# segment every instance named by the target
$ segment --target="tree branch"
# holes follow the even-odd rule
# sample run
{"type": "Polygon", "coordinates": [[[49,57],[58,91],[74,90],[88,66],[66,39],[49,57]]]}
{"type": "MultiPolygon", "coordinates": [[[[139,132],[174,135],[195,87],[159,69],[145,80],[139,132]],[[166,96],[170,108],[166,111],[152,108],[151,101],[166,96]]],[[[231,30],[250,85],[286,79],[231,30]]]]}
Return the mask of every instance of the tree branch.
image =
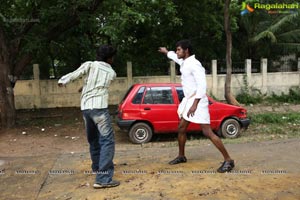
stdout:
{"type": "Polygon", "coordinates": [[[76,15],[73,16],[68,18],[68,20],[56,25],[57,26],[52,27],[45,35],[46,38],[48,42],[57,38],[63,33],[75,26],[79,24],[80,22],[80,20],[78,16],[76,15]]]}
{"type": "MultiPolygon", "coordinates": [[[[74,27],[80,23],[80,19],[77,13],[87,11],[91,13],[94,13],[104,0],[94,0],[90,6],[77,8],[68,19],[68,20],[60,22],[49,30],[49,31],[44,34],[45,37],[48,42],[57,38],[65,32],[73,27],[74,27]]],[[[27,65],[31,62],[33,57],[32,54],[29,53],[24,55],[19,59],[15,65],[14,71],[14,75],[18,77],[19,77],[21,73],[27,65]]],[[[34,24],[30,26],[29,25],[24,29],[24,33],[32,28],[34,24]]]]}
{"type": "Polygon", "coordinates": [[[91,14],[94,13],[103,2],[103,0],[94,0],[92,3],[92,5],[85,7],[78,7],[72,14],[68,19],[68,20],[56,25],[52,29],[48,31],[45,35],[48,41],[50,41],[57,38],[58,37],[63,33],[68,30],[77,25],[80,23],[80,19],[77,13],[79,12],[83,12],[87,11],[91,14]]]}
{"type": "Polygon", "coordinates": [[[93,13],[97,10],[101,3],[103,3],[103,0],[94,0],[93,5],[89,8],[91,9],[89,9],[91,13],[93,13]]]}
{"type": "MultiPolygon", "coordinates": [[[[40,22],[38,21],[28,21],[25,25],[23,29],[17,36],[18,37],[22,36],[28,33],[36,23],[40,22]]],[[[33,19],[38,19],[39,15],[38,17],[38,8],[39,10],[41,6],[41,2],[38,6],[34,7],[31,13],[32,20],[33,19]]]]}
{"type": "Polygon", "coordinates": [[[16,77],[19,77],[23,71],[26,66],[31,62],[33,57],[32,54],[28,53],[29,54],[24,54],[17,62],[15,65],[14,71],[13,75],[16,77]]]}

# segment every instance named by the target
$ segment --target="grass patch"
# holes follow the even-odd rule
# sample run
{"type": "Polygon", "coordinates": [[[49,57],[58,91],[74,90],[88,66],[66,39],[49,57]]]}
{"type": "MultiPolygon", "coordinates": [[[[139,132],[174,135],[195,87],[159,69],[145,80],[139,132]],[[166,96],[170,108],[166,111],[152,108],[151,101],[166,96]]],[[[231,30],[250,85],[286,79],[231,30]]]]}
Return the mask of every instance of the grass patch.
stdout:
{"type": "Polygon", "coordinates": [[[296,124],[300,124],[300,114],[297,112],[292,112],[290,113],[267,113],[255,114],[250,116],[252,125],[253,124],[287,124],[291,123],[296,124]]]}
{"type": "Polygon", "coordinates": [[[239,143],[256,142],[270,140],[280,139],[299,138],[300,136],[300,116],[299,112],[281,113],[274,113],[268,112],[270,113],[265,113],[253,114],[249,116],[251,119],[251,123],[249,127],[246,131],[243,131],[239,138],[231,139],[222,139],[225,144],[239,143]]]}

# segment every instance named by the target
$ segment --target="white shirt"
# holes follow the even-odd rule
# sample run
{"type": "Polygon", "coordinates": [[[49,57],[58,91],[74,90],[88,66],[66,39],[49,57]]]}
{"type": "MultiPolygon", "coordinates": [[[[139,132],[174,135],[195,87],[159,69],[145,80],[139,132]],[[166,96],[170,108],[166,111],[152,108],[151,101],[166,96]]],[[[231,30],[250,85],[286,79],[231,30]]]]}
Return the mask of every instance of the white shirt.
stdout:
{"type": "Polygon", "coordinates": [[[174,60],[176,63],[180,64],[181,77],[181,81],[183,90],[185,96],[182,100],[179,106],[177,111],[179,118],[183,118],[188,121],[199,124],[210,124],[210,118],[208,106],[208,99],[206,95],[206,81],[205,70],[202,66],[200,62],[196,59],[194,55],[189,57],[184,60],[183,59],[179,59],[174,51],[169,51],[167,55],[170,59],[174,60]],[[187,114],[189,110],[193,104],[195,99],[200,99],[199,104],[198,102],[197,108],[194,115],[188,117],[187,114]]]}
{"type": "Polygon", "coordinates": [[[112,80],[115,79],[116,75],[115,71],[112,69],[111,65],[105,62],[97,61],[87,61],[81,65],[78,69],[66,75],[59,79],[58,83],[66,84],[79,78],[85,75],[84,83],[81,96],[81,110],[92,109],[100,109],[108,107],[108,89],[112,80]]]}
{"type": "Polygon", "coordinates": [[[199,99],[206,98],[206,81],[205,70],[201,63],[196,59],[194,55],[193,55],[189,57],[184,60],[183,59],[179,59],[174,51],[169,51],[167,55],[168,57],[169,58],[173,60],[180,65],[181,79],[181,83],[183,88],[184,96],[188,98],[194,95],[196,97],[195,98],[199,99]]]}

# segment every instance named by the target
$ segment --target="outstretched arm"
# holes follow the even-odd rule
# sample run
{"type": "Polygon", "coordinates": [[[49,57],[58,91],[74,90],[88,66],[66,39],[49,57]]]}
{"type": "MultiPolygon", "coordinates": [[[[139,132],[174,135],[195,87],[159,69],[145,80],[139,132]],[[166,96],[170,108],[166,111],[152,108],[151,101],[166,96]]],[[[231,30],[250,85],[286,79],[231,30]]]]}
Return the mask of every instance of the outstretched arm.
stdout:
{"type": "Polygon", "coordinates": [[[163,53],[167,55],[168,51],[166,47],[159,47],[159,50],[157,50],[161,53],[163,53]]]}
{"type": "Polygon", "coordinates": [[[183,61],[182,59],[178,59],[178,58],[175,52],[173,51],[168,51],[166,47],[159,47],[159,50],[158,51],[167,55],[167,57],[175,62],[180,65],[181,65],[183,61]]]}
{"type": "Polygon", "coordinates": [[[73,81],[79,78],[87,73],[90,67],[91,62],[86,62],[84,63],[76,70],[66,75],[65,75],[58,80],[58,86],[62,87],[63,86],[70,82],[71,81],[73,81]]]}

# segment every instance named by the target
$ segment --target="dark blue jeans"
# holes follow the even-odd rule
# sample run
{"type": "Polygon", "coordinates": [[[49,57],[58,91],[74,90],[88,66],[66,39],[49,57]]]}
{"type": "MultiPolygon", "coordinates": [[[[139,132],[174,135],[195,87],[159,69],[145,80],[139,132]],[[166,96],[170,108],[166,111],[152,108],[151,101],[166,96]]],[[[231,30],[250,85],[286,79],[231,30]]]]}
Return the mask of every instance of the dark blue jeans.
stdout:
{"type": "Polygon", "coordinates": [[[83,116],[87,135],[87,139],[89,143],[90,147],[90,154],[92,162],[92,170],[97,172],[96,179],[96,183],[100,183],[103,184],[111,182],[114,172],[114,166],[113,161],[115,150],[115,146],[114,133],[111,122],[111,118],[109,112],[107,108],[103,109],[83,110],[83,116]]]}

